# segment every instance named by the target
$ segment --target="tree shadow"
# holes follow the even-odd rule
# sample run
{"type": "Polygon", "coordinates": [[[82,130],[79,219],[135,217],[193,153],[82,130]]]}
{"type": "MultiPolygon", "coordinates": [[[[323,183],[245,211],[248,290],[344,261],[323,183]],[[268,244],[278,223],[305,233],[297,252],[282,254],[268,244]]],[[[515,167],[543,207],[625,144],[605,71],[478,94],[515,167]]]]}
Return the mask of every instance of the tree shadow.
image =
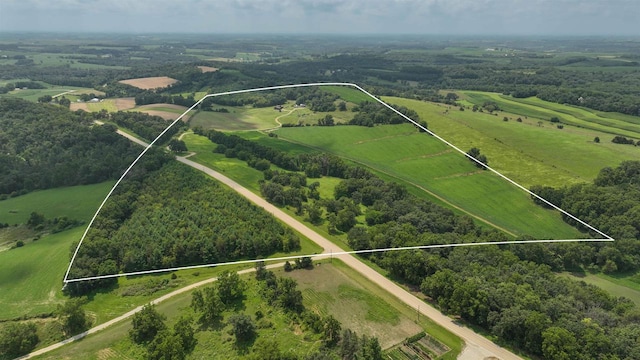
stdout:
{"type": "Polygon", "coordinates": [[[236,340],[234,347],[235,350],[238,355],[246,355],[250,352],[253,345],[254,344],[257,337],[257,335],[254,331],[250,338],[242,340],[236,340]]]}

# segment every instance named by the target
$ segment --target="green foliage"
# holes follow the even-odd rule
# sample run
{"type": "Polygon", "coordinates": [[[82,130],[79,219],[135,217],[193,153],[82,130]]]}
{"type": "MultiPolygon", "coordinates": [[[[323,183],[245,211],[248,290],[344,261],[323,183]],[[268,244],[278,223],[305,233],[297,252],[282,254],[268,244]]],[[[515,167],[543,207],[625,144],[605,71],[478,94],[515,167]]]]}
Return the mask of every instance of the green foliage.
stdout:
{"type": "Polygon", "coordinates": [[[36,104],[14,98],[1,98],[0,103],[0,166],[3,170],[0,174],[0,194],[22,194],[32,190],[101,182],[119,176],[124,168],[132,161],[138,150],[130,141],[116,134],[114,126],[95,126],[90,116],[85,113],[74,113],[60,107],[43,104],[36,104]]]}
{"type": "Polygon", "coordinates": [[[183,140],[172,139],[169,143],[169,145],[168,145],[172,152],[184,152],[188,151],[186,145],[183,140]]]}
{"type": "Polygon", "coordinates": [[[154,306],[151,303],[143,306],[142,310],[133,315],[132,322],[132,327],[129,333],[129,335],[133,341],[138,344],[146,344],[153,340],[157,334],[165,329],[166,327],[164,323],[164,316],[158,313],[154,306]]]}
{"type": "Polygon", "coordinates": [[[246,286],[239,276],[236,272],[224,271],[219,276],[216,284],[217,292],[221,302],[227,306],[229,306],[234,302],[238,300],[242,299],[244,290],[246,286]]]}
{"type": "Polygon", "coordinates": [[[35,324],[31,323],[22,323],[12,322],[5,325],[0,328],[0,358],[12,359],[28,353],[35,348],[39,340],[35,324]]]}
{"type": "Polygon", "coordinates": [[[195,290],[192,295],[191,307],[195,310],[193,311],[200,313],[200,323],[208,325],[212,325],[219,321],[222,317],[222,313],[225,307],[221,300],[215,287],[207,287],[201,290],[195,290]]]}
{"type": "MultiPolygon", "coordinates": [[[[406,119],[388,108],[376,102],[362,102],[352,110],[358,112],[349,123],[351,125],[356,125],[372,127],[375,125],[386,124],[402,124],[407,122],[406,119]]],[[[421,121],[420,117],[415,111],[402,106],[390,105],[395,109],[401,113],[417,122],[421,121]]]]}
{"type": "Polygon", "coordinates": [[[232,327],[232,333],[235,337],[237,343],[247,342],[252,339],[255,335],[255,325],[251,318],[247,315],[243,314],[236,314],[229,317],[228,322],[232,327]]]}
{"type": "Polygon", "coordinates": [[[90,322],[82,306],[85,302],[85,299],[79,298],[70,298],[62,305],[58,306],[57,313],[62,323],[63,329],[66,335],[69,336],[75,335],[89,329],[90,322]]]}
{"type": "MultiPolygon", "coordinates": [[[[299,240],[292,232],[238,195],[224,188],[195,170],[175,162],[170,163],[160,169],[163,159],[149,163],[150,174],[144,171],[145,163],[141,164],[140,174],[121,186],[106,204],[81,248],[71,273],[71,277],[86,276],[90,274],[111,274],[121,271],[137,271],[185,265],[220,262],[241,258],[263,256],[278,251],[289,251],[299,247],[299,240]]],[[[83,293],[95,287],[106,286],[108,281],[83,283],[76,286],[69,286],[69,292],[76,294],[83,293]]]]}

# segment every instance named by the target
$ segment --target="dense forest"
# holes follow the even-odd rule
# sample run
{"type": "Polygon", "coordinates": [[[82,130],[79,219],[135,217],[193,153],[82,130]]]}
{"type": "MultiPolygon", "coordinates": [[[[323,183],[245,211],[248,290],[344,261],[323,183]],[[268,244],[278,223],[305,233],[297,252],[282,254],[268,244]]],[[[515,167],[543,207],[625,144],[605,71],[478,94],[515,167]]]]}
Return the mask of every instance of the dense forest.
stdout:
{"type": "Polygon", "coordinates": [[[116,128],[108,125],[102,126],[94,125],[92,116],[84,112],[75,113],[58,106],[34,103],[14,98],[1,98],[0,103],[0,196],[11,196],[25,193],[32,190],[101,182],[118,177],[139,151],[138,147],[116,133],[116,128]]]}
{"type": "MultiPolygon", "coordinates": [[[[144,160],[110,198],[93,225],[75,260],[70,276],[72,278],[208,263],[212,263],[265,256],[280,251],[286,252],[299,248],[299,239],[293,232],[238,195],[224,188],[197,171],[171,160],[169,156],[158,150],[147,154],[144,160]]],[[[82,294],[95,287],[109,285],[111,281],[71,283],[67,289],[73,294],[82,294]]]]}
{"type": "MultiPolygon", "coordinates": [[[[573,270],[586,262],[594,272],[600,269],[598,265],[621,261],[621,269],[628,270],[637,264],[640,254],[637,240],[621,240],[607,245],[574,244],[491,246],[469,250],[465,248],[377,253],[364,256],[389,271],[394,278],[420,289],[442,310],[483,328],[503,341],[533,354],[551,358],[589,359],[600,358],[634,359],[640,354],[638,317],[640,310],[629,300],[612,296],[595,286],[558,276],[554,271],[573,270]]],[[[345,234],[351,249],[363,249],[435,244],[509,240],[502,232],[478,228],[469,217],[456,215],[451,211],[412,195],[401,186],[383,181],[365,169],[347,164],[338,158],[324,154],[291,156],[260,146],[236,137],[210,130],[209,138],[245,152],[245,160],[254,164],[268,160],[260,190],[264,197],[278,206],[289,206],[313,224],[326,224],[331,233],[345,234]],[[313,178],[332,176],[344,179],[334,188],[334,198],[320,198],[313,178]],[[294,164],[295,172],[271,169],[268,159],[281,159],[287,155],[285,164],[294,164]],[[364,214],[364,224],[357,221],[364,214]]],[[[638,163],[625,163],[620,168],[604,170],[595,182],[601,186],[620,186],[619,195],[630,186],[637,186],[638,163]]],[[[625,221],[634,223],[638,217],[630,216],[625,221]]],[[[619,197],[613,196],[611,201],[619,201],[619,197]]],[[[622,204],[621,209],[630,206],[622,204]]]]}

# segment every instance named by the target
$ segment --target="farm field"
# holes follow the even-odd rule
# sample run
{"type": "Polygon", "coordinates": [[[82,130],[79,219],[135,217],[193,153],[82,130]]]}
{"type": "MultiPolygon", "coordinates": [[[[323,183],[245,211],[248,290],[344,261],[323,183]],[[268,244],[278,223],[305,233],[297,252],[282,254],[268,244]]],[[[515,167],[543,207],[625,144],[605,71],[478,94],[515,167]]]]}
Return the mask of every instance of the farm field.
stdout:
{"type": "Polygon", "coordinates": [[[135,102],[134,98],[116,98],[112,99],[105,99],[98,102],[76,102],[71,104],[70,108],[72,111],[79,110],[84,110],[90,112],[98,112],[102,110],[105,110],[109,112],[117,112],[117,111],[133,109],[135,106],[135,102]]]}
{"type": "MultiPolygon", "coordinates": [[[[155,116],[159,116],[166,120],[175,120],[187,110],[187,107],[177,105],[173,104],[151,104],[147,105],[139,106],[129,110],[130,111],[142,112],[151,115],[155,116]]],[[[192,112],[185,115],[182,120],[186,122],[196,112],[192,112]]]]}
{"type": "Polygon", "coordinates": [[[461,91],[470,101],[476,104],[481,104],[487,101],[492,101],[497,103],[500,107],[506,111],[547,120],[554,116],[558,117],[562,123],[595,130],[616,135],[630,136],[636,139],[640,139],[640,118],[633,117],[628,115],[620,117],[618,113],[610,116],[603,112],[595,112],[589,109],[554,103],[542,100],[535,97],[525,98],[515,98],[495,93],[471,91],[461,91]]]}
{"type": "Polygon", "coordinates": [[[10,91],[6,96],[12,96],[35,102],[41,97],[48,95],[53,97],[62,94],[73,102],[78,98],[76,95],[93,93],[97,95],[103,94],[102,92],[89,88],[66,86],[57,86],[46,84],[44,85],[49,87],[42,89],[23,89],[10,91]]]}
{"type": "MultiPolygon", "coordinates": [[[[383,334],[387,342],[397,343],[403,340],[405,334],[413,335],[425,329],[453,350],[444,355],[443,359],[455,359],[461,348],[462,344],[458,338],[436,326],[422,317],[416,325],[415,312],[405,307],[379,287],[375,296],[368,298],[362,295],[376,286],[364,279],[352,278],[350,272],[340,261],[334,259],[332,263],[324,262],[318,265],[312,270],[298,270],[287,274],[281,269],[273,269],[277,276],[287,276],[296,279],[303,294],[303,302],[307,308],[320,313],[345,314],[351,313],[357,315],[341,321],[343,328],[348,327],[359,333],[374,334],[383,334]],[[309,297],[309,284],[317,278],[322,284],[320,293],[326,295],[320,298],[309,297]],[[335,301],[330,301],[335,296],[335,301]]],[[[246,274],[242,278],[250,284],[245,292],[246,296],[241,312],[252,316],[259,309],[273,326],[259,328],[257,338],[273,339],[279,343],[281,349],[302,355],[319,348],[320,344],[316,335],[301,331],[280,309],[273,309],[263,301],[252,274],[246,274]]],[[[127,331],[131,328],[131,321],[124,321],[96,334],[35,359],[57,359],[63,357],[71,357],[87,359],[102,359],[108,353],[109,358],[122,359],[134,357],[143,350],[130,342],[127,331]]],[[[235,347],[227,332],[227,324],[213,330],[204,329],[196,333],[198,344],[190,357],[197,358],[217,358],[238,359],[243,358],[243,350],[235,347]]],[[[156,306],[157,310],[167,316],[167,324],[171,326],[181,315],[193,313],[189,306],[191,299],[191,292],[174,297],[156,306]]],[[[381,342],[383,348],[391,346],[381,342]]],[[[225,312],[225,318],[233,313],[225,312]]]]}
{"type": "Polygon", "coordinates": [[[148,90],[150,89],[165,88],[177,82],[177,80],[171,78],[166,76],[159,77],[155,77],[137,78],[118,81],[121,83],[133,86],[142,89],[148,90]]]}
{"type": "Polygon", "coordinates": [[[541,121],[530,114],[524,119],[525,114],[515,114],[511,112],[498,112],[498,116],[466,110],[460,112],[456,106],[449,109],[445,105],[385,96],[384,100],[411,108],[427,121],[430,129],[443,138],[466,151],[472,147],[477,147],[488,157],[490,166],[527,187],[534,185],[546,185],[556,187],[578,183],[591,182],[601,169],[608,166],[616,166],[622,161],[638,158],[640,151],[637,147],[611,143],[613,135],[594,130],[565,125],[563,129],[559,129],[546,120],[541,127],[537,122],[541,121]],[[596,144],[593,139],[598,136],[602,141],[596,144]],[[523,122],[515,121],[520,116],[523,122]],[[504,117],[511,119],[505,122],[504,117]]]}
{"type": "Polygon", "coordinates": [[[31,212],[36,211],[43,214],[47,218],[66,216],[70,218],[85,221],[89,221],[100,203],[104,198],[115,182],[109,181],[104,183],[68,187],[35,191],[21,196],[0,201],[0,218],[3,223],[14,224],[21,224],[27,221],[31,212]]]}
{"type": "Polygon", "coordinates": [[[311,146],[316,149],[321,149],[360,163],[384,173],[428,190],[490,223],[518,235],[528,234],[537,238],[572,238],[580,235],[577,231],[562,221],[559,214],[536,206],[525,193],[489,172],[480,170],[464,157],[440,142],[416,131],[411,125],[392,125],[367,128],[352,126],[295,128],[282,128],[276,132],[280,138],[311,146]]]}

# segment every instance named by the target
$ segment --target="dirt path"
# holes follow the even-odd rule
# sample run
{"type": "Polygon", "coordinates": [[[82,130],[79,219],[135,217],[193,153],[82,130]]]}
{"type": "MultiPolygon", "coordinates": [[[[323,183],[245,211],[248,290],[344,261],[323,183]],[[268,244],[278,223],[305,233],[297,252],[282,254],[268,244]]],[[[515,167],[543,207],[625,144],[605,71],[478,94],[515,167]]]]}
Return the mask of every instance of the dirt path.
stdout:
{"type": "MultiPolygon", "coordinates": [[[[499,346],[468,328],[460,325],[434,308],[368,266],[352,255],[347,254],[338,256],[343,262],[382,288],[387,290],[408,306],[423,314],[462,339],[466,345],[459,358],[465,360],[473,360],[491,358],[506,360],[521,360],[519,356],[499,346]]],[[[324,249],[323,253],[339,252],[343,250],[305,225],[231,179],[217,172],[212,169],[183,157],[175,157],[178,161],[203,172],[228,186],[249,200],[313,241],[324,249]]],[[[141,306],[119,317],[93,328],[88,331],[20,358],[25,359],[42,354],[99,331],[131,316],[142,309],[141,306]]],[[[167,299],[213,281],[213,278],[180,289],[165,295],[153,301],[154,305],[167,299]]],[[[118,132],[118,133],[139,144],[145,143],[126,133],[118,132]]],[[[243,272],[248,272],[253,269],[248,269],[243,272]]]]}
{"type": "MultiPolygon", "coordinates": [[[[67,344],[81,339],[87,336],[98,332],[105,329],[110,326],[129,318],[138,312],[142,310],[143,306],[138,306],[138,307],[118,317],[90,329],[84,332],[62,341],[15,359],[18,360],[29,359],[57,349],[67,344]]],[[[217,281],[217,277],[213,277],[184,287],[169,293],[151,301],[150,303],[156,305],[170,298],[186,292],[211,283],[217,281]]],[[[269,269],[283,266],[285,263],[279,263],[266,266],[269,269]]],[[[238,271],[238,274],[244,274],[255,271],[255,268],[238,271]]]]}

